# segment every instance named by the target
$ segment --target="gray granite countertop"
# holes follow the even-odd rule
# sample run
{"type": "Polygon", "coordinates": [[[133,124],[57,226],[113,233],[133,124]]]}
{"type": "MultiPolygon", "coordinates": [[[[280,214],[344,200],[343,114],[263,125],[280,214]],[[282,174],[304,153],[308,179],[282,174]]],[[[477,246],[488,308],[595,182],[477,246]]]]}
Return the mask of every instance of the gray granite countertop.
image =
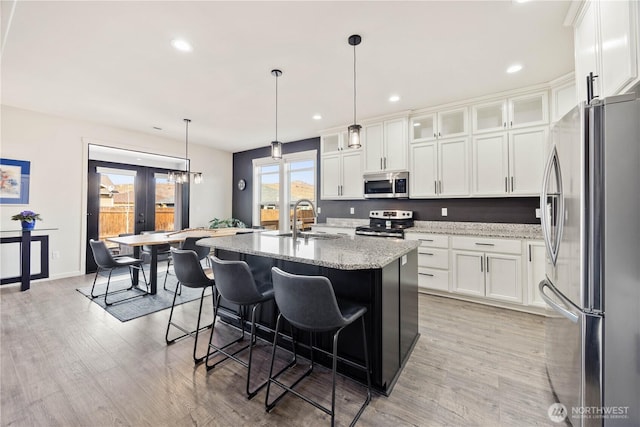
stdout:
{"type": "Polygon", "coordinates": [[[247,254],[256,255],[344,270],[356,270],[381,268],[413,250],[419,246],[420,241],[389,239],[361,236],[337,236],[331,239],[298,239],[295,243],[291,237],[277,237],[274,232],[244,234],[228,237],[206,238],[198,241],[199,245],[232,251],[247,254]]]}
{"type": "Polygon", "coordinates": [[[531,224],[520,224],[486,223],[456,222],[429,221],[415,221],[415,226],[406,230],[408,232],[454,235],[487,237],[529,239],[543,239],[541,225],[531,224]]]}

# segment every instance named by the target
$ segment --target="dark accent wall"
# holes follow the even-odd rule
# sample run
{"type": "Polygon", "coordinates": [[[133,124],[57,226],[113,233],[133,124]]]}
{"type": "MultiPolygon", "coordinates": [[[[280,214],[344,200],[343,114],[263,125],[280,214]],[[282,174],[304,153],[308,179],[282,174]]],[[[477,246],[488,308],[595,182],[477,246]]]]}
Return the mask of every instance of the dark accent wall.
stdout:
{"type": "MultiPolygon", "coordinates": [[[[378,199],[338,201],[334,200],[319,200],[320,166],[320,138],[312,138],[299,141],[283,144],[283,153],[285,154],[316,149],[318,169],[318,194],[316,199],[321,210],[317,222],[326,222],[327,217],[342,218],[367,219],[370,210],[383,209],[398,209],[414,211],[415,219],[423,221],[450,221],[471,222],[539,224],[540,220],[535,217],[535,209],[539,207],[539,197],[482,198],[428,199],[378,199]],[[449,216],[441,217],[441,210],[446,206],[449,216]],[[354,214],[350,214],[350,207],[354,207],[354,214]]],[[[253,159],[270,156],[270,147],[266,147],[233,154],[233,192],[232,215],[248,225],[252,225],[253,159]],[[244,179],[247,185],[243,192],[237,188],[238,179],[244,179]]]]}

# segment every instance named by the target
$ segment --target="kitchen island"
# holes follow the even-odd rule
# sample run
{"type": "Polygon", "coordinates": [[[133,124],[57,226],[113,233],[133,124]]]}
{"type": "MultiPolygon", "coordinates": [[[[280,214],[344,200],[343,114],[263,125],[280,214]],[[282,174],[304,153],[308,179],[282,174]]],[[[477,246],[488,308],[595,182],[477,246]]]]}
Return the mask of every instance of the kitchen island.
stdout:
{"type": "MultiPolygon", "coordinates": [[[[291,237],[274,232],[263,232],[211,239],[207,238],[200,240],[197,244],[214,248],[216,256],[222,259],[247,261],[258,283],[271,283],[271,267],[276,266],[285,271],[295,274],[326,276],[331,280],[337,299],[367,306],[365,318],[370,359],[372,387],[385,394],[390,393],[418,338],[418,300],[417,249],[419,242],[414,241],[357,236],[315,235],[302,236],[295,240],[291,237]]],[[[340,355],[357,363],[364,363],[361,345],[360,329],[352,324],[344,330],[340,337],[339,348],[340,355]]],[[[269,327],[274,328],[277,314],[276,306],[272,304],[261,311],[260,322],[269,327]]],[[[338,371],[361,381],[365,379],[363,373],[339,362],[338,371]]],[[[326,350],[331,349],[330,335],[322,334],[316,337],[316,344],[326,350]]],[[[328,358],[318,358],[320,363],[328,364],[328,358]]],[[[303,336],[299,341],[308,343],[308,338],[303,336]]],[[[229,303],[222,303],[229,308],[233,308],[229,303]]]]}

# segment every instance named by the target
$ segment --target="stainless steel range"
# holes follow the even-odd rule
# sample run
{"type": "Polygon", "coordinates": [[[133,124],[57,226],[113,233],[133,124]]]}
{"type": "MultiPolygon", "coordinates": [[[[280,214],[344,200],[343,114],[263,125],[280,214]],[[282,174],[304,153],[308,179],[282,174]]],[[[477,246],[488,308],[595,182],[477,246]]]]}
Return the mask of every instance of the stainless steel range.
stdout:
{"type": "Polygon", "coordinates": [[[369,216],[370,222],[369,226],[361,226],[357,227],[355,233],[358,235],[385,237],[404,239],[404,229],[414,226],[413,211],[393,210],[375,210],[370,212],[369,216]]]}

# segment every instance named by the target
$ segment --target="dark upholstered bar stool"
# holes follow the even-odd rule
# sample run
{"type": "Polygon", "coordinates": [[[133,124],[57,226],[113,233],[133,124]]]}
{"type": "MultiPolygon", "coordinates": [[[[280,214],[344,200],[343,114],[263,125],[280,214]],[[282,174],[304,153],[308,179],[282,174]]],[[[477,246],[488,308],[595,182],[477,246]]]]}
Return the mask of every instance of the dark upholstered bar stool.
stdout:
{"type": "Polygon", "coordinates": [[[91,298],[96,298],[104,295],[105,305],[112,305],[114,302],[107,302],[107,296],[123,292],[133,290],[136,285],[133,280],[132,268],[136,268],[142,271],[145,284],[147,290],[140,294],[119,300],[115,302],[120,302],[143,296],[148,295],[148,285],[144,271],[142,267],[143,260],[126,256],[122,256],[114,257],[103,241],[98,241],[91,239],[89,243],[93,253],[95,261],[98,267],[93,283],[91,291],[91,298]],[[119,267],[128,267],[131,279],[131,286],[126,289],[116,291],[109,293],[109,289],[111,277],[113,270],[119,267]],[[106,290],[104,294],[94,295],[94,291],[97,278],[101,270],[105,270],[109,272],[106,290]]]}
{"type": "MultiPolygon", "coordinates": [[[[249,399],[253,398],[256,394],[260,390],[268,383],[267,379],[250,391],[251,368],[253,348],[256,341],[256,310],[265,302],[273,299],[273,290],[270,285],[259,287],[256,283],[247,263],[243,261],[227,261],[211,256],[211,264],[216,280],[217,298],[215,316],[219,311],[221,297],[227,301],[240,307],[241,336],[234,340],[220,347],[214,346],[212,340],[215,328],[215,318],[209,343],[209,354],[207,360],[218,353],[225,355],[222,359],[206,367],[211,370],[220,363],[230,358],[244,366],[248,369],[246,381],[246,394],[249,399]],[[245,335],[245,308],[251,308],[251,330],[249,343],[241,348],[231,352],[226,349],[230,346],[243,340],[245,335]],[[248,348],[248,362],[238,358],[237,354],[248,348]]],[[[237,316],[236,312],[229,314],[237,316]]]]}
{"type": "Polygon", "coordinates": [[[208,353],[201,356],[196,356],[199,332],[212,326],[215,321],[215,284],[214,280],[206,275],[195,251],[187,250],[172,249],[172,256],[175,272],[178,282],[176,286],[165,338],[167,344],[171,344],[179,339],[188,336],[194,337],[195,341],[193,351],[193,359],[196,364],[200,363],[206,358],[208,353]],[[196,329],[191,331],[184,327],[173,322],[172,319],[179,286],[184,286],[196,289],[202,289],[197,322],[196,329]],[[202,308],[205,295],[207,288],[211,288],[213,295],[213,305],[214,319],[212,323],[204,326],[200,326],[202,313],[202,308]],[[169,334],[171,326],[172,326],[184,333],[176,338],[169,339],[169,334]]]}
{"type": "MultiPolygon", "coordinates": [[[[207,257],[210,251],[209,247],[200,246],[195,243],[201,239],[210,236],[202,236],[198,237],[187,237],[179,249],[186,250],[190,250],[195,252],[198,257],[199,261],[206,259],[208,264],[210,264],[207,257]]],[[[172,258],[170,255],[168,259],[167,269],[165,275],[163,287],[165,290],[169,290],[166,286],[167,278],[170,273],[170,267],[172,263],[172,258]]],[[[181,287],[178,286],[177,288],[179,296],[181,293],[181,287]]]]}
{"type": "Polygon", "coordinates": [[[276,303],[280,311],[276,324],[276,335],[273,342],[272,357],[265,401],[266,410],[270,412],[280,399],[290,392],[331,416],[331,426],[335,425],[335,393],[337,360],[365,371],[367,379],[367,396],[351,423],[351,427],[356,423],[371,399],[371,386],[364,316],[367,307],[350,304],[338,304],[330,280],[322,276],[305,276],[290,274],[273,266],[272,275],[276,303]],[[311,337],[310,353],[311,364],[308,370],[290,386],[285,385],[277,379],[280,373],[273,375],[273,367],[276,350],[278,334],[283,318],[287,320],[294,328],[309,332],[311,337]],[[333,331],[332,389],[331,408],[326,408],[315,401],[293,389],[302,379],[311,374],[314,365],[313,352],[320,351],[328,355],[328,353],[313,346],[313,335],[317,332],[327,332],[333,331]],[[337,347],[339,334],[344,328],[357,320],[361,318],[365,367],[337,356],[337,347]],[[286,390],[270,404],[269,397],[271,384],[275,384],[286,390]]]}

